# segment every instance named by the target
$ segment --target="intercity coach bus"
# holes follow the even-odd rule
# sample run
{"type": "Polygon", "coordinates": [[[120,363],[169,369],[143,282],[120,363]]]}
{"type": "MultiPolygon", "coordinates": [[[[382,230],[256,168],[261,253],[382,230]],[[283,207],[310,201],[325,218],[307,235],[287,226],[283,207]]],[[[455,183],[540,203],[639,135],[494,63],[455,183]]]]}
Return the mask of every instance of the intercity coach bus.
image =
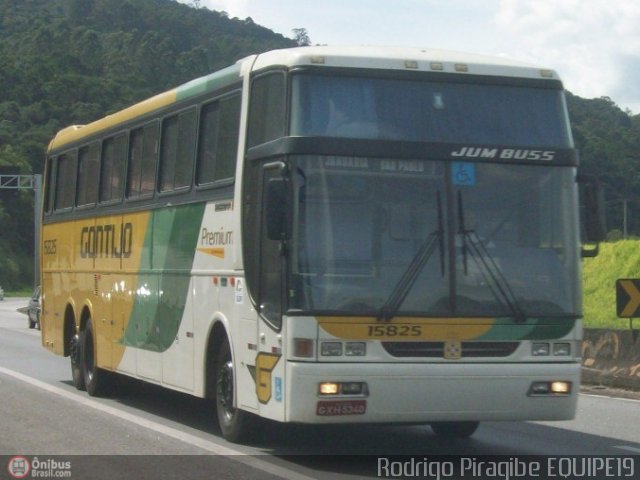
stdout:
{"type": "Polygon", "coordinates": [[[562,83],[554,71],[487,57],[422,49],[305,47],[258,54],[89,124],[64,128],[50,143],[46,162],[41,254],[42,344],[56,354],[69,356],[74,385],[94,396],[106,393],[117,373],[214,400],[223,437],[236,442],[250,435],[259,417],[296,423],[428,423],[438,435],[469,436],[483,420],[560,420],[574,417],[580,377],[581,299],[577,155],[572,142],[562,83]]]}

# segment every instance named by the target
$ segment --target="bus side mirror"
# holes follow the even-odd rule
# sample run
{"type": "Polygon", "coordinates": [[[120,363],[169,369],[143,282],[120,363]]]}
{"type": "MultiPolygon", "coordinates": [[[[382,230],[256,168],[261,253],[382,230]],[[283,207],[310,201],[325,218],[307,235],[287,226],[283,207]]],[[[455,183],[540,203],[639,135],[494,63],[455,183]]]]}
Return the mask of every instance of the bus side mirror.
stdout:
{"type": "Polygon", "coordinates": [[[604,240],[606,236],[606,227],[604,199],[603,191],[596,177],[587,175],[578,175],[577,179],[580,187],[581,207],[583,213],[582,217],[584,229],[583,241],[587,243],[594,243],[597,245],[592,249],[582,249],[582,257],[595,257],[599,250],[598,243],[604,240]]]}
{"type": "Polygon", "coordinates": [[[266,184],[265,201],[265,217],[267,238],[271,240],[283,240],[288,239],[287,216],[288,182],[282,178],[270,178],[266,184]]]}

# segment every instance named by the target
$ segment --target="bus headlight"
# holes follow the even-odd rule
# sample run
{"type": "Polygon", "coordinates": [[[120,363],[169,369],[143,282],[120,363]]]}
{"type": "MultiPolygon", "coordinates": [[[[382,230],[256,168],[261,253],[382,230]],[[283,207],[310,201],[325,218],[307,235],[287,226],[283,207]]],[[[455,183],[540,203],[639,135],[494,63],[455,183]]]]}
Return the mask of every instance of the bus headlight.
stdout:
{"type": "Polygon", "coordinates": [[[327,381],[319,384],[319,395],[326,395],[363,396],[368,396],[368,387],[366,382],[351,381],[347,382],[331,382],[327,381]]]}
{"type": "Polygon", "coordinates": [[[566,396],[571,393],[572,383],[568,381],[538,381],[531,384],[529,391],[529,396],[566,396]]]}
{"type": "Polygon", "coordinates": [[[320,354],[324,357],[335,357],[344,355],[349,356],[366,356],[366,342],[347,342],[325,341],[320,343],[320,354]]]}
{"type": "Polygon", "coordinates": [[[336,382],[324,382],[319,385],[319,393],[322,395],[335,395],[339,393],[340,388],[340,384],[336,382]]]}
{"type": "Polygon", "coordinates": [[[571,382],[563,381],[555,381],[551,383],[550,388],[552,394],[556,394],[565,395],[569,394],[571,391],[571,382]]]}
{"type": "Polygon", "coordinates": [[[533,343],[532,348],[532,355],[535,356],[548,356],[550,353],[550,344],[548,343],[533,343]]]}
{"type": "Polygon", "coordinates": [[[341,356],[343,351],[343,346],[341,342],[321,342],[321,356],[341,356]]]}
{"type": "Polygon", "coordinates": [[[346,342],[345,355],[348,356],[366,356],[366,342],[346,342]]]}
{"type": "Polygon", "coordinates": [[[569,343],[554,343],[553,346],[553,355],[556,356],[569,356],[571,353],[571,344],[569,343]]]}

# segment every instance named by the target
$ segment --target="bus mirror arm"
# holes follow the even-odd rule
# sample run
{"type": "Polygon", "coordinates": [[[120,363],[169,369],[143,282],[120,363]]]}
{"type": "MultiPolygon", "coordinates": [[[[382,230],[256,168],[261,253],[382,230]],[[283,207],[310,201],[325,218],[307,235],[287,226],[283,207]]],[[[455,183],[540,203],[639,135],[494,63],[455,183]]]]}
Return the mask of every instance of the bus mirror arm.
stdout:
{"type": "Polygon", "coordinates": [[[289,236],[287,225],[288,183],[286,179],[280,178],[271,178],[267,183],[265,195],[265,217],[267,238],[270,240],[287,240],[289,236]]]}
{"type": "Polygon", "coordinates": [[[596,176],[578,174],[577,179],[580,188],[581,200],[581,206],[583,211],[584,233],[584,241],[588,243],[594,243],[596,246],[590,249],[582,248],[581,255],[584,259],[597,256],[599,249],[599,243],[605,239],[606,233],[605,208],[603,190],[596,176]]]}

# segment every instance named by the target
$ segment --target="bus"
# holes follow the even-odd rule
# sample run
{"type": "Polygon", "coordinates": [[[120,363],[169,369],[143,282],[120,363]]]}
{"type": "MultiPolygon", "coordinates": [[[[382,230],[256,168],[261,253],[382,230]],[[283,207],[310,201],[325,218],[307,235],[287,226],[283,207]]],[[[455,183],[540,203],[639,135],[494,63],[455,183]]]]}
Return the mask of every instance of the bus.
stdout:
{"type": "Polygon", "coordinates": [[[579,387],[581,348],[580,217],[576,150],[573,144],[562,84],[555,71],[490,57],[426,49],[316,46],[277,50],[245,58],[232,65],[86,125],[66,127],[50,142],[46,160],[41,252],[42,344],[53,353],[69,357],[74,386],[93,395],[109,394],[115,375],[124,375],[211,400],[224,438],[240,442],[252,434],[259,418],[306,424],[349,423],[429,424],[437,435],[463,437],[472,435],[481,421],[561,420],[574,418],[579,387]]]}

